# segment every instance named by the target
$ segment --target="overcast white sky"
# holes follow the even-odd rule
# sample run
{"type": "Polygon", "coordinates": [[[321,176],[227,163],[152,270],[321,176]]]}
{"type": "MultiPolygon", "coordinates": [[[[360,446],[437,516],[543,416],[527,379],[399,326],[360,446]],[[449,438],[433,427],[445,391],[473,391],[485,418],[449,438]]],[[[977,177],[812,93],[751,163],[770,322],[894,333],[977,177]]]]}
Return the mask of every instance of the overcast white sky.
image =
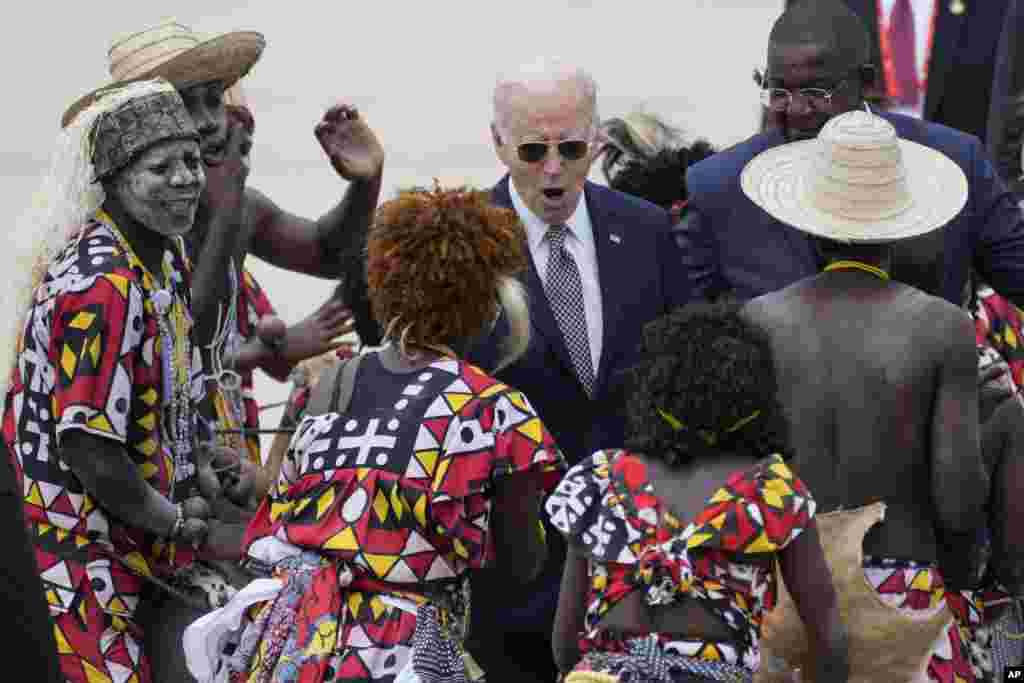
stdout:
{"type": "MultiPolygon", "coordinates": [[[[502,173],[489,142],[490,94],[496,72],[539,55],[560,56],[588,67],[598,82],[601,117],[617,116],[641,107],[721,146],[745,138],[757,125],[757,93],[749,74],[763,62],[769,27],[781,11],[783,0],[517,0],[503,3],[481,0],[268,1],[237,3],[226,0],[183,0],[173,3],[125,0],[84,2],[43,0],[19,3],[0,46],[6,104],[0,136],[1,209],[11,224],[26,206],[47,163],[62,112],[71,101],[108,79],[106,53],[112,38],[171,16],[199,31],[257,30],[266,34],[267,49],[244,83],[257,120],[251,183],[288,210],[317,217],[340,198],[344,188],[322,156],[311,130],[325,109],[339,98],[354,102],[386,146],[385,192],[414,183],[429,183],[432,177],[489,187],[502,173]]],[[[286,322],[297,321],[330,293],[332,283],[284,272],[251,258],[249,264],[286,322]]],[[[260,376],[256,391],[262,403],[284,398],[287,388],[260,376]]],[[[265,414],[276,427],[277,411],[265,414]]]]}

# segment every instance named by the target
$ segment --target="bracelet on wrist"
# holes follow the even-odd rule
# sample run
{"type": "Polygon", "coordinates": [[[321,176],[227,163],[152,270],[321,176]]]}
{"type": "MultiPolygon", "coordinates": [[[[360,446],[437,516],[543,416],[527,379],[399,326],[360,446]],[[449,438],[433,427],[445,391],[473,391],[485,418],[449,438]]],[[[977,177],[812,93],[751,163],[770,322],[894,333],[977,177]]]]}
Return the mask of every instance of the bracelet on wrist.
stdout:
{"type": "Polygon", "coordinates": [[[168,539],[173,540],[179,538],[184,527],[184,511],[182,503],[175,504],[176,515],[175,519],[167,536],[168,539]]]}

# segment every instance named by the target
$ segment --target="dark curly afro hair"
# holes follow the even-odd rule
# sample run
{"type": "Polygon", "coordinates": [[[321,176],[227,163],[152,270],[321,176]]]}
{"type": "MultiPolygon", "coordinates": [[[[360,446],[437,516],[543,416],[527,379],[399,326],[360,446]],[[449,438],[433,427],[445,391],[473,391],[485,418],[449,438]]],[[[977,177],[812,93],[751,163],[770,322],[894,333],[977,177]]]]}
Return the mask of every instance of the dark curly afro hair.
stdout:
{"type": "Polygon", "coordinates": [[[672,465],[683,464],[702,457],[715,457],[723,453],[748,454],[757,460],[774,452],[788,458],[790,448],[788,427],[777,393],[777,386],[772,350],[766,334],[740,317],[738,303],[723,302],[714,304],[696,303],[678,308],[644,327],[641,345],[642,360],[626,375],[626,448],[662,459],[672,465]],[[731,433],[727,429],[756,412],[758,416],[731,433]],[[709,443],[706,435],[713,432],[718,436],[715,443],[709,443]],[[676,430],[670,423],[673,418],[685,426],[676,430]]]}
{"type": "Polygon", "coordinates": [[[480,333],[495,318],[498,286],[500,278],[514,275],[527,266],[525,231],[514,210],[493,206],[488,192],[464,188],[446,189],[436,184],[433,190],[418,188],[404,191],[378,209],[367,243],[367,280],[370,304],[374,317],[388,336],[405,344],[425,344],[457,346],[480,333]]]}
{"type": "Polygon", "coordinates": [[[704,139],[695,141],[690,147],[681,147],[677,149],[664,149],[652,158],[633,158],[611,177],[609,185],[613,189],[642,198],[666,209],[670,209],[675,202],[686,199],[688,195],[685,180],[686,171],[689,166],[710,156],[715,153],[715,148],[704,139]]]}

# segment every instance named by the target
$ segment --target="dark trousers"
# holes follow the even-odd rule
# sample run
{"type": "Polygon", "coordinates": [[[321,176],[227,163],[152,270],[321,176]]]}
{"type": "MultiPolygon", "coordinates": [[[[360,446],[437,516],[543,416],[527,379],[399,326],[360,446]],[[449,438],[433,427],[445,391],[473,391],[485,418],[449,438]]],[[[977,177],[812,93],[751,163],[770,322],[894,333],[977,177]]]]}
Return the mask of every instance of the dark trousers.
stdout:
{"type": "Polygon", "coordinates": [[[0,455],[0,508],[0,540],[3,558],[0,562],[0,611],[8,625],[0,642],[0,658],[23,673],[17,678],[45,683],[62,683],[64,679],[60,671],[53,630],[32,546],[24,522],[22,497],[6,447],[0,455]]]}
{"type": "Polygon", "coordinates": [[[553,657],[550,636],[539,633],[527,632],[506,632],[489,635],[485,632],[478,638],[471,637],[467,642],[467,648],[485,672],[487,683],[554,683],[558,673],[553,657]]]}
{"type": "Polygon", "coordinates": [[[541,575],[528,584],[517,584],[504,577],[499,570],[482,570],[471,575],[473,612],[467,647],[486,674],[487,683],[519,682],[528,683],[553,683],[559,673],[554,661],[551,641],[560,584],[566,556],[566,547],[561,535],[547,523],[547,558],[541,575]]]}

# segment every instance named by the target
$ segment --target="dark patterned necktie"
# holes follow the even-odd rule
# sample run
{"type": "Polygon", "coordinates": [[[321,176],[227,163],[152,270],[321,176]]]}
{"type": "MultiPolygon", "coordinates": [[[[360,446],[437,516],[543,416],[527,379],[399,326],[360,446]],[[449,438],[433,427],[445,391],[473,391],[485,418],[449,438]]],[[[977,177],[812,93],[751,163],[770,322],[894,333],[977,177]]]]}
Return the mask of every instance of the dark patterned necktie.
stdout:
{"type": "Polygon", "coordinates": [[[588,396],[593,395],[594,373],[585,312],[581,278],[577,264],[565,245],[565,239],[569,229],[566,225],[556,225],[550,227],[546,235],[550,248],[545,281],[545,290],[554,315],[576,369],[577,375],[588,396]]]}
{"type": "Polygon", "coordinates": [[[920,98],[920,84],[918,76],[916,54],[916,31],[911,0],[896,0],[890,16],[888,35],[893,66],[892,73],[895,82],[893,92],[896,103],[908,107],[917,106],[920,98]]]}

